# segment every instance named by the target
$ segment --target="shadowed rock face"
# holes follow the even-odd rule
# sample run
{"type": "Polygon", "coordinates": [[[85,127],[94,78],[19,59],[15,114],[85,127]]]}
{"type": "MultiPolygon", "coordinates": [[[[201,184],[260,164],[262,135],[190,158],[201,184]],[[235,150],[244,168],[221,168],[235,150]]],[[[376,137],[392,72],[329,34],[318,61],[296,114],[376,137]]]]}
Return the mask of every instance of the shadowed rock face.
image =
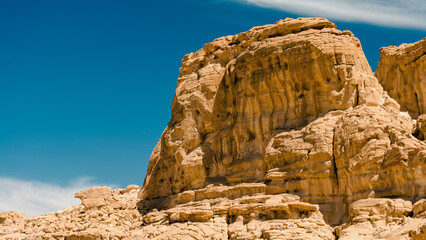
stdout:
{"type": "Polygon", "coordinates": [[[375,74],[379,81],[392,98],[394,98],[401,106],[401,110],[408,111],[411,116],[415,118],[420,115],[426,113],[426,37],[418,42],[411,44],[403,44],[398,47],[394,46],[384,47],[380,49],[380,53],[381,57],[375,74]]]}
{"type": "Polygon", "coordinates": [[[424,164],[426,145],[412,136],[413,128],[410,116],[399,112],[400,105],[387,95],[371,71],[358,40],[348,31],[337,31],[334,24],[322,18],[307,18],[303,19],[285,19],[274,24],[254,28],[238,35],[222,37],[207,44],[201,49],[184,57],[172,107],[172,118],[151,156],[145,181],[139,196],[145,209],[170,207],[179,202],[193,190],[202,189],[211,184],[236,185],[242,183],[261,183],[265,185],[265,194],[294,193],[312,203],[318,203],[328,222],[336,224],[345,218],[347,204],[358,199],[375,196],[380,197],[398,196],[415,200],[424,197],[426,181],[424,164]]]}

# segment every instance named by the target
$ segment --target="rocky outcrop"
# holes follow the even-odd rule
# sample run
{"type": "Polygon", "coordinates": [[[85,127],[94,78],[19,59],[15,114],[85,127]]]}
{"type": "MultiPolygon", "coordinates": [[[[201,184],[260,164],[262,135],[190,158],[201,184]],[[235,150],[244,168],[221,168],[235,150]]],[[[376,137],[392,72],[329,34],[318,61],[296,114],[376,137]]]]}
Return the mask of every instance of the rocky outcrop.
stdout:
{"type": "MultiPolygon", "coordinates": [[[[376,199],[367,199],[359,200],[350,205],[349,212],[349,221],[341,226],[336,228],[336,234],[339,238],[339,240],[360,239],[370,240],[377,239],[426,239],[426,219],[418,213],[413,212],[413,207],[411,202],[400,199],[388,199],[378,198],[376,199]],[[414,217],[407,217],[412,215],[414,217]]],[[[424,199],[415,204],[422,205],[424,199]]]]}
{"type": "MultiPolygon", "coordinates": [[[[0,212],[0,239],[253,239],[426,239],[426,144],[424,140],[426,132],[426,115],[422,115],[414,121],[410,118],[424,113],[409,110],[411,100],[397,99],[408,113],[400,111],[400,104],[388,95],[372,72],[363,53],[359,40],[351,32],[337,30],[334,24],[323,18],[283,19],[275,24],[258,27],[237,35],[223,37],[205,45],[199,51],[184,56],[172,108],[172,118],[152,153],[143,187],[131,185],[124,189],[112,189],[108,187],[96,187],[76,193],[75,197],[81,199],[81,205],[28,219],[22,213],[0,212]]],[[[391,64],[401,64],[386,53],[396,51],[400,59],[412,59],[412,55],[418,56],[419,43],[400,47],[406,50],[382,50],[382,59],[376,74],[387,90],[394,82],[387,80],[393,75],[391,64]]],[[[424,69],[422,56],[399,68],[401,76],[419,76],[424,69]]],[[[389,90],[392,97],[404,88],[398,86],[398,91],[389,90]]],[[[407,86],[415,82],[402,78],[407,86]]],[[[421,87],[411,88],[421,92],[421,87]]]]}
{"type": "Polygon", "coordinates": [[[25,214],[12,212],[0,212],[0,239],[14,240],[51,239],[63,240],[68,239],[96,240],[109,239],[133,240],[140,239],[173,240],[190,239],[197,240],[212,239],[217,240],[230,239],[235,240],[309,239],[328,240],[344,239],[424,239],[426,235],[426,205],[424,199],[414,203],[400,199],[365,199],[354,202],[349,208],[349,221],[341,226],[334,228],[326,224],[320,211],[319,206],[300,201],[300,197],[292,194],[267,194],[263,185],[244,184],[232,187],[226,186],[207,186],[202,192],[198,192],[199,200],[187,198],[188,203],[177,203],[175,207],[159,211],[155,210],[141,215],[137,208],[137,195],[139,187],[133,184],[124,189],[112,189],[108,187],[96,187],[77,193],[76,196],[83,202],[78,206],[31,218],[25,218],[25,214]],[[249,195],[248,189],[258,189],[257,193],[249,195]]]}
{"type": "Polygon", "coordinates": [[[335,30],[335,25],[325,19],[308,18],[304,19],[285,19],[274,24],[254,28],[238,35],[219,38],[207,44],[201,50],[184,56],[172,108],[172,118],[151,156],[145,181],[139,196],[145,209],[173,207],[182,192],[201,190],[210,184],[221,184],[231,186],[241,183],[264,183],[267,194],[294,193],[310,203],[319,204],[328,223],[340,224],[346,217],[348,203],[368,197],[403,197],[415,201],[425,196],[425,164],[426,144],[412,136],[413,126],[410,116],[400,112],[400,105],[386,93],[373,74],[367,62],[358,39],[351,32],[335,30]]]}
{"type": "MultiPolygon", "coordinates": [[[[281,238],[290,239],[334,239],[333,228],[325,224],[317,205],[301,202],[298,196],[289,194],[242,196],[246,192],[224,186],[208,186],[203,194],[213,197],[202,200],[179,204],[172,208],[160,211],[153,211],[142,216],[137,209],[137,194],[139,187],[131,185],[124,189],[112,189],[108,187],[96,187],[79,192],[75,195],[83,201],[81,205],[44,215],[27,219],[23,214],[11,212],[0,212],[0,239],[88,239],[92,240],[109,239],[124,239],[128,240],[139,239],[177,239],[273,239],[281,238]],[[222,193],[232,194],[233,198],[229,197],[222,193]]],[[[241,186],[241,190],[249,186],[241,186]]]]}
{"type": "Polygon", "coordinates": [[[408,111],[411,116],[415,118],[420,115],[426,113],[426,37],[418,42],[411,44],[403,44],[398,47],[394,46],[385,47],[380,49],[380,53],[381,57],[375,74],[378,79],[390,96],[398,102],[401,106],[401,111],[408,111]]]}
{"type": "MultiPolygon", "coordinates": [[[[357,82],[364,73],[370,73],[370,78],[374,78],[361,49],[359,41],[349,32],[342,32],[335,29],[335,25],[324,19],[287,19],[276,24],[259,27],[238,35],[220,38],[206,45],[200,50],[184,57],[172,108],[172,119],[163,134],[151,157],[148,172],[141,195],[142,199],[163,197],[178,193],[184,190],[200,188],[212,183],[230,183],[262,181],[268,168],[264,160],[265,148],[271,138],[278,132],[302,127],[331,110],[348,108],[356,105],[357,100],[365,101],[364,93],[358,97],[357,82]]],[[[367,81],[377,85],[376,89],[382,90],[377,82],[367,81]]]]}
{"type": "MultiPolygon", "coordinates": [[[[141,187],[135,185],[131,185],[124,189],[112,189],[109,187],[95,187],[75,194],[76,197],[82,199],[82,204],[74,207],[43,215],[31,218],[25,218],[24,216],[14,217],[16,223],[0,223],[0,239],[88,239],[92,240],[103,239],[123,239],[126,237],[134,236],[138,239],[143,239],[143,237],[139,237],[138,228],[144,220],[137,209],[137,193],[141,187]]],[[[3,213],[0,212],[0,219],[3,213]]]]}

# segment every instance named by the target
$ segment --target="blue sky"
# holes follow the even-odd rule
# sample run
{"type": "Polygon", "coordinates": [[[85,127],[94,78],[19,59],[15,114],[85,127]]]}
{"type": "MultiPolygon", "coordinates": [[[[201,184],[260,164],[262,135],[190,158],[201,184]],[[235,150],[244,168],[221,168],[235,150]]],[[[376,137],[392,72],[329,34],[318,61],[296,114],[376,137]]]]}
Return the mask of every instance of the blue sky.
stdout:
{"type": "MultiPolygon", "coordinates": [[[[28,192],[31,188],[63,190],[72,194],[77,189],[102,184],[124,187],[129,184],[142,184],[150,154],[170,118],[170,108],[176,84],[182,57],[186,54],[197,50],[204,44],[224,35],[236,34],[255,26],[272,23],[287,17],[312,16],[328,17],[342,30],[349,29],[359,38],[373,71],[379,59],[379,47],[417,41],[426,36],[425,5],[423,0],[408,0],[415,7],[405,8],[402,1],[386,1],[390,7],[384,9],[379,7],[382,0],[362,1],[362,8],[356,8],[345,0],[336,5],[336,0],[314,1],[334,6],[325,9],[314,4],[309,0],[301,0],[297,6],[286,0],[266,0],[232,1],[222,0],[140,1],[78,0],[72,1],[56,0],[46,1],[2,0],[0,7],[0,210],[30,209],[24,202],[16,203],[17,198],[35,198],[39,191],[28,192]],[[16,186],[24,186],[17,193],[16,186]],[[363,12],[376,12],[373,16],[363,12]]],[[[27,213],[35,215],[47,210],[27,213]]]]}

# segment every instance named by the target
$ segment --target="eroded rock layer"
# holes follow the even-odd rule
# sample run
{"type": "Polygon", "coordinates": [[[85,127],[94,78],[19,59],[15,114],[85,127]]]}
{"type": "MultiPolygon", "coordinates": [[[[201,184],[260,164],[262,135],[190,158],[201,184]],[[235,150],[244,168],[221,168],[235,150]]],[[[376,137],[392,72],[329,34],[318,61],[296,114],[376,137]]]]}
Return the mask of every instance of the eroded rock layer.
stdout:
{"type": "Polygon", "coordinates": [[[0,239],[27,239],[90,240],[113,239],[131,240],[138,239],[253,239],[426,239],[426,163],[426,118],[421,109],[417,112],[412,110],[410,97],[399,98],[402,89],[416,89],[413,94],[419,96],[422,92],[422,79],[414,76],[424,76],[424,58],[420,54],[425,42],[384,49],[376,76],[409,113],[400,111],[400,105],[384,91],[368,65],[358,40],[348,31],[338,31],[333,23],[321,18],[284,19],[272,25],[256,27],[246,32],[216,39],[198,51],[184,56],[172,108],[172,118],[151,155],[146,178],[142,189],[132,184],[125,189],[112,189],[108,187],[96,187],[79,192],[75,196],[81,200],[81,205],[32,218],[16,212],[0,212],[0,239]],[[397,78],[398,84],[391,81],[394,74],[409,77],[397,78]]]}
{"type": "Polygon", "coordinates": [[[272,194],[261,193],[262,185],[244,184],[231,187],[225,186],[207,186],[200,195],[203,200],[195,200],[161,211],[154,210],[149,213],[141,215],[137,208],[137,194],[139,187],[133,184],[124,189],[112,189],[108,187],[96,187],[79,192],[75,196],[81,199],[82,204],[55,212],[27,219],[24,214],[13,212],[0,212],[0,240],[52,240],[136,240],[145,239],[168,240],[222,240],[226,239],[237,240],[317,239],[322,240],[347,239],[426,239],[426,203],[424,199],[414,204],[400,199],[365,199],[354,202],[349,208],[350,220],[342,226],[334,228],[325,223],[318,206],[300,201],[300,197],[292,194],[272,194]],[[258,189],[259,193],[250,195],[247,189],[258,189]]]}
{"type": "Polygon", "coordinates": [[[388,93],[394,99],[401,105],[401,110],[409,112],[411,116],[416,118],[418,116],[426,113],[426,37],[418,42],[411,44],[403,44],[398,47],[394,46],[384,47],[380,49],[381,58],[378,65],[375,75],[388,93]]]}
{"type": "MultiPolygon", "coordinates": [[[[53,213],[27,219],[22,213],[6,212],[0,212],[0,239],[86,239],[90,240],[111,239],[159,239],[169,240],[196,239],[279,239],[334,239],[333,228],[325,224],[317,206],[302,202],[298,196],[289,194],[248,196],[244,196],[244,191],[234,189],[234,199],[225,198],[226,196],[180,204],[173,208],[161,211],[154,211],[142,216],[137,209],[137,186],[132,185],[124,189],[112,189],[108,187],[96,187],[77,193],[76,196],[82,200],[82,204],[53,213]]],[[[225,187],[212,187],[211,191],[226,191],[225,187]]]]}
{"type": "Polygon", "coordinates": [[[152,154],[144,184],[139,196],[145,209],[173,207],[184,192],[205,188],[208,184],[221,184],[230,186],[240,183],[264,183],[267,194],[295,193],[305,201],[318,204],[329,223],[336,224],[345,219],[348,205],[355,200],[370,197],[389,197],[400,196],[414,201],[424,197],[426,184],[425,169],[426,144],[412,136],[413,126],[410,116],[400,112],[400,105],[387,95],[370,69],[358,39],[350,32],[337,30],[334,24],[322,18],[307,18],[303,19],[285,19],[274,24],[254,28],[238,35],[219,38],[207,44],[201,50],[184,56],[172,108],[172,118],[152,154]]]}
{"type": "Polygon", "coordinates": [[[419,214],[415,209],[421,209],[425,206],[424,199],[412,205],[411,201],[405,201],[401,199],[391,199],[377,198],[375,199],[367,199],[359,200],[350,205],[349,210],[349,221],[341,226],[335,228],[336,234],[339,240],[344,240],[361,239],[365,240],[384,239],[426,239],[426,226],[425,213],[419,214]]]}

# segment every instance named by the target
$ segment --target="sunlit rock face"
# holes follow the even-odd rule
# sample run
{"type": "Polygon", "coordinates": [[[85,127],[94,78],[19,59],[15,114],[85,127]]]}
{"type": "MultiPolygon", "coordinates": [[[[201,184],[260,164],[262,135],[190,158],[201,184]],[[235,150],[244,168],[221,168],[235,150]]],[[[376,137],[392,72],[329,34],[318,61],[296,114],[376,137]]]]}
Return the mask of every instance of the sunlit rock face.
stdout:
{"type": "MultiPolygon", "coordinates": [[[[425,161],[426,157],[426,115],[421,111],[410,111],[411,102],[399,99],[405,112],[400,112],[400,105],[384,91],[368,65],[358,40],[349,32],[336,30],[334,24],[322,18],[284,19],[275,24],[258,27],[234,36],[223,37],[205,45],[202,49],[184,57],[172,107],[172,118],[151,156],[144,186],[129,185],[124,189],[95,187],[76,193],[75,197],[81,200],[80,205],[28,219],[21,213],[0,211],[0,239],[100,239],[212,240],[337,239],[426,239],[425,161]]],[[[391,94],[400,94],[417,80],[404,81],[404,87],[390,88],[394,82],[379,76],[392,76],[394,68],[387,64],[387,56],[383,55],[376,75],[391,94]]],[[[414,76],[425,69],[420,57],[397,74],[414,76]]],[[[395,51],[400,55],[394,64],[402,64],[399,59],[410,59],[417,44],[395,51]]],[[[419,97],[423,87],[410,86],[419,97]]]]}
{"type": "Polygon", "coordinates": [[[416,118],[418,116],[426,113],[426,38],[412,44],[403,44],[398,47],[394,46],[384,47],[380,49],[380,53],[381,57],[375,74],[379,81],[390,96],[398,102],[401,106],[401,111],[407,111],[412,117],[416,118]]]}
{"type": "Polygon", "coordinates": [[[0,211],[0,240],[31,240],[35,239],[46,240],[61,240],[65,239],[86,240],[120,239],[125,240],[154,239],[159,240],[202,240],[206,239],[221,240],[227,239],[236,240],[312,239],[319,240],[350,239],[426,239],[426,201],[423,199],[415,203],[401,199],[373,198],[359,200],[349,205],[349,217],[346,223],[334,228],[328,225],[324,220],[318,205],[302,202],[299,196],[285,193],[279,194],[265,194],[266,185],[262,183],[245,183],[232,186],[210,186],[180,195],[181,202],[170,208],[158,211],[154,210],[143,215],[137,207],[137,193],[141,187],[130,185],[125,189],[112,189],[108,187],[95,187],[79,192],[74,195],[82,201],[80,205],[27,219],[23,213],[0,211]]]}
{"type": "Polygon", "coordinates": [[[372,72],[362,50],[360,42],[351,32],[337,30],[334,24],[322,18],[283,19],[275,24],[258,27],[237,35],[223,37],[205,45],[197,52],[188,54],[183,59],[172,108],[172,118],[151,155],[147,175],[139,196],[145,209],[173,207],[189,191],[202,189],[211,184],[232,186],[242,183],[261,183],[265,185],[264,194],[295,193],[304,201],[320,204],[320,208],[329,223],[337,224],[346,218],[348,204],[358,199],[369,197],[403,197],[415,201],[425,196],[425,167],[426,145],[411,134],[415,131],[409,115],[400,112],[400,105],[385,92],[372,72]]]}

